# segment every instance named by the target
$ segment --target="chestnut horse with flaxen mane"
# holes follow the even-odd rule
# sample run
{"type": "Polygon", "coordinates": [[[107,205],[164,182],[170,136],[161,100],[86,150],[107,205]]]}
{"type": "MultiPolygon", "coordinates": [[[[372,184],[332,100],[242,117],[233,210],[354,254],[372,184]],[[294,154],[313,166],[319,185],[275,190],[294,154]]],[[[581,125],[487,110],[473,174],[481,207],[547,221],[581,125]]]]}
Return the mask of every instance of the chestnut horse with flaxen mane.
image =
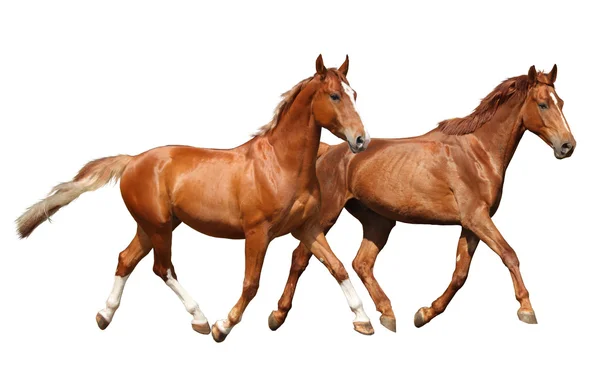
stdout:
{"type": "MultiPolygon", "coordinates": [[[[333,226],[344,207],[361,222],[363,229],[363,241],[352,265],[369,292],[381,315],[380,322],[388,329],[395,331],[396,322],[390,301],[374,277],[373,268],[377,256],[384,246],[396,221],[421,224],[462,225],[462,230],[458,244],[455,270],[450,284],[443,294],[428,307],[421,308],[415,315],[414,324],[420,328],[445,310],[450,301],[466,280],[472,257],[480,239],[497,253],[510,272],[519,304],[518,318],[527,323],[537,323],[520,271],[518,257],[500,233],[491,218],[499,207],[506,170],[524,132],[528,130],[537,135],[553,149],[556,158],[561,159],[568,157],[573,153],[576,143],[562,112],[563,102],[558,96],[554,87],[557,71],[556,64],[549,74],[539,73],[532,65],[528,74],[506,80],[493,90],[469,116],[442,121],[437,128],[422,136],[402,139],[374,139],[367,152],[352,156],[341,146],[322,145],[322,149],[329,149],[317,160],[317,173],[322,193],[321,224],[326,232],[333,226]]],[[[269,319],[270,328],[276,330],[286,320],[298,280],[309,261],[311,253],[301,244],[294,252],[289,278],[278,306],[269,319]]]]}
{"type": "Polygon", "coordinates": [[[27,237],[40,224],[84,192],[96,190],[114,179],[121,179],[120,188],[126,206],[138,225],[137,232],[129,246],[120,254],[113,289],[104,308],[95,316],[99,327],[105,330],[119,306],[122,293],[127,279],[141,259],[154,249],[154,271],[176,293],[192,317],[192,328],[205,335],[211,332],[215,341],[222,342],[234,326],[240,322],[243,312],[256,293],[266,251],[271,240],[290,232],[323,262],[340,284],[355,317],[354,328],[362,334],[373,334],[373,329],[344,267],[331,251],[319,224],[320,191],[315,171],[321,128],[325,128],[348,143],[351,151],[357,153],[367,148],[369,137],[355,108],[355,93],[346,79],[349,65],[348,57],[339,69],[326,69],[320,55],[316,62],[316,73],[298,84],[284,94],[271,122],[260,129],[253,139],[238,147],[228,150],[204,149],[186,146],[166,146],[150,150],[136,156],[122,155],[95,160],[85,165],[72,181],[58,185],[48,197],[28,209],[17,221],[20,237],[27,237]],[[211,327],[198,305],[179,284],[171,259],[172,232],[182,222],[207,235],[236,239],[245,238],[245,274],[242,295],[225,320],[219,320],[211,327]]]}

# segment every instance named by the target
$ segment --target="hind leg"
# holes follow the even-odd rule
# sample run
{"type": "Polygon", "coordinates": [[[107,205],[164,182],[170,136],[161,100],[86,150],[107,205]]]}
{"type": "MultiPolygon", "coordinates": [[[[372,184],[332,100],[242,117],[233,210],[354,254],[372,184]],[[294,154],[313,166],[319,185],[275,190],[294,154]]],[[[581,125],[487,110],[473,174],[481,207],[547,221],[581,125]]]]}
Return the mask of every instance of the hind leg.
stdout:
{"type": "Polygon", "coordinates": [[[119,306],[125,284],[129,276],[133,271],[139,262],[149,253],[152,248],[150,239],[139,226],[137,232],[133,239],[127,248],[120,253],[113,288],[106,302],[106,307],[97,313],[96,318],[97,323],[100,329],[104,330],[110,323],[115,313],[119,306]]]}
{"type": "Polygon", "coordinates": [[[380,322],[386,328],[394,332],[396,331],[396,319],[389,299],[375,278],[373,271],[375,262],[378,255],[385,245],[391,231],[397,222],[388,219],[368,209],[356,201],[350,201],[346,206],[347,210],[356,218],[360,221],[363,227],[363,239],[358,252],[352,264],[354,269],[367,289],[376,306],[377,311],[381,312],[380,322]]]}
{"type": "Polygon", "coordinates": [[[182,302],[187,311],[191,314],[193,318],[191,324],[194,330],[202,334],[208,334],[210,331],[210,327],[204,314],[200,309],[198,304],[189,294],[178,281],[171,259],[171,252],[172,234],[173,228],[169,227],[164,227],[151,232],[150,240],[154,249],[154,263],[153,270],[155,274],[165,281],[166,285],[172,289],[182,302]]]}

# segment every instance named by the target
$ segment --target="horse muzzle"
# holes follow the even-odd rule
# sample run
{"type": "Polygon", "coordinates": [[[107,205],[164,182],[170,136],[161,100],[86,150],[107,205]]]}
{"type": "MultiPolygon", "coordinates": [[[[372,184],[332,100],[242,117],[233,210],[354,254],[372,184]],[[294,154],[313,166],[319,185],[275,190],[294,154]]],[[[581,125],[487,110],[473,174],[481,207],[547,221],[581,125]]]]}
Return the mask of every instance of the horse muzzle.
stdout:
{"type": "Polygon", "coordinates": [[[554,144],[553,146],[554,154],[557,159],[562,159],[570,157],[573,154],[576,144],[575,140],[571,140],[569,141],[559,142],[558,144],[554,144]]]}
{"type": "Polygon", "coordinates": [[[348,139],[347,141],[352,152],[356,154],[357,153],[361,152],[367,149],[368,145],[370,142],[370,138],[369,134],[365,130],[365,134],[357,136],[354,140],[348,139]]]}

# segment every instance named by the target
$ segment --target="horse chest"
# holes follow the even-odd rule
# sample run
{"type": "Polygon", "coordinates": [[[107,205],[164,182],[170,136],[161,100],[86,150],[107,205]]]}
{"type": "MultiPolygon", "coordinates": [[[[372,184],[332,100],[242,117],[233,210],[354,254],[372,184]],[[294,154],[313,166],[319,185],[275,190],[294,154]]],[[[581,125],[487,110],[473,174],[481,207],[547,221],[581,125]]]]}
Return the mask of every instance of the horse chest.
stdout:
{"type": "Polygon", "coordinates": [[[307,221],[308,219],[317,214],[318,210],[317,201],[313,195],[306,193],[308,194],[303,194],[296,198],[290,206],[288,210],[284,210],[278,214],[279,224],[277,227],[277,233],[287,233],[299,227],[307,221]]]}

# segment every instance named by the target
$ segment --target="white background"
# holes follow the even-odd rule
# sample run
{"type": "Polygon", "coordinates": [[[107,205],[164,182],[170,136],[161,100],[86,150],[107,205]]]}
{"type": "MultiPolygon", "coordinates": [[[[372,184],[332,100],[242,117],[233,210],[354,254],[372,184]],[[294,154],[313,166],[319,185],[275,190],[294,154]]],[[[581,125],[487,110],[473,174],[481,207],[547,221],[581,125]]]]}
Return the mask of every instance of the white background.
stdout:
{"type": "MultiPolygon", "coordinates": [[[[51,374],[291,374],[513,374],[598,374],[598,250],[598,70],[597,39],[600,31],[594,10],[568,2],[429,3],[384,5],[298,1],[293,3],[167,2],[144,1],[54,2],[9,1],[0,4],[0,105],[2,189],[0,287],[0,375],[51,374]],[[525,135],[508,171],[502,203],[494,221],[520,257],[523,276],[540,325],[520,323],[510,275],[498,257],[483,244],[479,245],[468,281],[444,313],[420,330],[412,326],[413,313],[439,296],[450,282],[460,228],[398,224],[376,266],[376,275],[392,301],[397,318],[397,335],[380,326],[373,303],[354,272],[350,275],[375,326],[376,335],[365,338],[352,330],[352,315],[338,285],[322,265],[313,261],[301,280],[289,319],[276,333],[269,330],[266,320],[283,290],[296,241],[290,235],[273,241],[268,251],[259,291],[240,323],[222,345],[191,330],[190,316],[172,291],[152,272],[152,256],[143,260],[127,284],[121,306],[108,330],[100,331],[93,320],[110,292],[118,254],[134,235],[135,224],[124,207],[117,187],[108,187],[81,197],[24,241],[17,240],[13,222],[25,208],[42,198],[53,185],[70,179],[88,160],[120,153],[136,154],[156,146],[175,143],[228,149],[247,141],[250,133],[269,120],[280,94],[314,72],[314,61],[321,52],[327,66],[338,66],[350,55],[349,81],[358,94],[358,109],[372,137],[399,137],[423,134],[445,118],[467,115],[502,79],[526,73],[531,64],[548,71],[558,63],[557,93],[565,100],[564,112],[579,144],[572,158],[558,162],[551,149],[530,132],[525,135]]],[[[225,317],[240,295],[243,275],[243,242],[209,238],[182,225],[174,234],[174,264],[181,282],[198,302],[211,323],[225,317]]],[[[363,236],[359,223],[345,212],[327,238],[348,269],[363,236]]],[[[323,134],[324,141],[339,143],[331,134],[323,134]]]]}

